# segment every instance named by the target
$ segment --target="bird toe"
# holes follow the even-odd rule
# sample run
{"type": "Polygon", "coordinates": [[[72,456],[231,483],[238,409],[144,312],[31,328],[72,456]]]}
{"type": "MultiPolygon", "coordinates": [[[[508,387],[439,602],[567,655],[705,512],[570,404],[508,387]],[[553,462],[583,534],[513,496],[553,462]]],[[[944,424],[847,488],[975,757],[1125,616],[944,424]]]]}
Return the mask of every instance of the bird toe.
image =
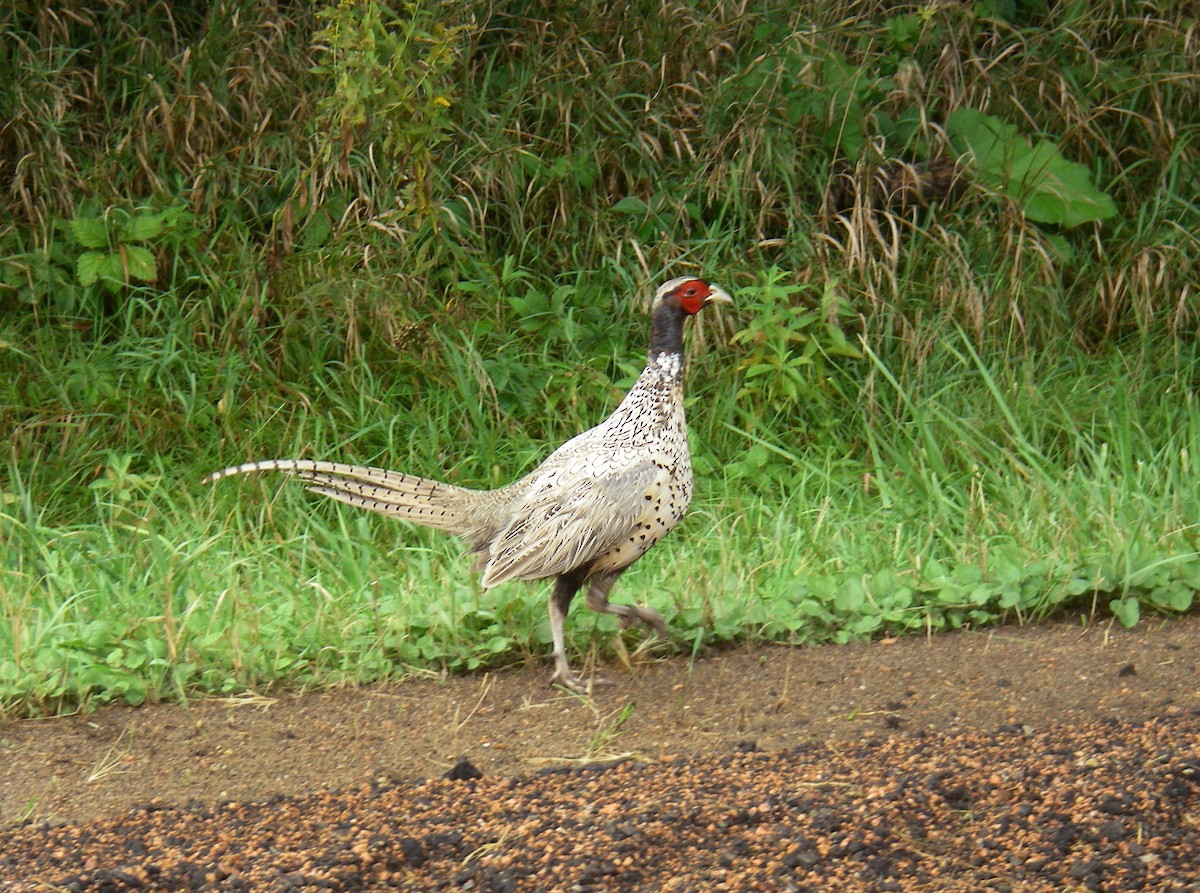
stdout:
{"type": "Polygon", "coordinates": [[[668,635],[667,628],[659,613],[647,607],[629,606],[628,611],[621,614],[620,619],[620,626],[622,630],[627,629],[635,622],[639,622],[648,628],[652,629],[665,639],[668,635]]]}
{"type": "Polygon", "coordinates": [[[577,694],[588,694],[588,689],[579,678],[569,671],[559,668],[552,674],[550,682],[552,686],[557,685],[577,694]]]}

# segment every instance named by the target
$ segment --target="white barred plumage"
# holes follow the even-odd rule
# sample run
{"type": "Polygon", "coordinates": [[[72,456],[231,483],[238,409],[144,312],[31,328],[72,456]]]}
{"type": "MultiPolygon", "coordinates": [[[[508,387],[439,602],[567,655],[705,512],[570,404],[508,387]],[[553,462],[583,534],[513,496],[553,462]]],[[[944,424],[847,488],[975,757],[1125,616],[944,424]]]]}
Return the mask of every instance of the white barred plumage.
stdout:
{"type": "Polygon", "coordinates": [[[682,332],[684,320],[712,302],[732,303],[725,291],[700,279],[681,277],[660,285],[651,309],[651,336],[648,362],[634,386],[607,420],[567,441],[526,477],[496,490],[470,489],[380,468],[310,460],[267,460],[230,467],[206,477],[205,483],[248,472],[279,471],[301,480],[309,490],[357,507],[459,535],[477,552],[484,588],[510,581],[557,578],[548,603],[556,666],[552,680],[578,692],[586,688],[569,669],[562,630],[566,612],[576,592],[586,583],[588,608],[618,615],[623,628],[638,620],[665,637],[668,633],[659,613],[647,607],[609,603],[607,594],[619,575],[679,523],[692,498],[692,476],[684,416],[682,332]]]}

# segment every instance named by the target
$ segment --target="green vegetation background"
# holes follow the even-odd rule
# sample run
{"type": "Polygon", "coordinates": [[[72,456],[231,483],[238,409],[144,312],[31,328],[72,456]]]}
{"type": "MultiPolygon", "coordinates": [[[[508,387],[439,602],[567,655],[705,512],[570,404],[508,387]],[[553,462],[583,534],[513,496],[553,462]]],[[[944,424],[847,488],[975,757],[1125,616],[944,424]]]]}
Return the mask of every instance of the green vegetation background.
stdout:
{"type": "MultiPolygon", "coordinates": [[[[21,712],[282,686],[319,686],[515,661],[548,652],[543,590],[517,584],[484,593],[448,539],[318,500],[270,476],[200,487],[205,472],[254,458],[309,457],[379,464],[479,487],[505,483],[614,406],[641,368],[647,299],[660,279],[694,271],[735,293],[736,309],[698,319],[689,336],[690,416],[699,492],[685,525],[623,578],[614,597],[649,602],[664,614],[681,650],[745,638],[807,643],[1034,619],[1057,614],[1128,623],[1190,609],[1199,586],[1196,297],[1200,284],[1200,33],[1193,4],[1100,2],[618,4],[602,12],[590,2],[227,3],[6,4],[0,19],[0,367],[0,710],[21,712]],[[950,170],[962,179],[898,197],[874,183],[950,170]]],[[[638,638],[580,611],[570,620],[571,648],[621,652],[638,638]]]]}

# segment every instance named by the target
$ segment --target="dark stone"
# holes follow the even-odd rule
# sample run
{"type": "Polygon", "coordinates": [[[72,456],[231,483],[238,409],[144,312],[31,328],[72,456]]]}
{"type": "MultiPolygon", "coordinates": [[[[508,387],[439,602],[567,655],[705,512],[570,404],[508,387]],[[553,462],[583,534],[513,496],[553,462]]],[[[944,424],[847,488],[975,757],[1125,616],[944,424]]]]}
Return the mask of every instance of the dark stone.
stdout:
{"type": "Polygon", "coordinates": [[[449,771],[444,774],[443,778],[447,780],[454,781],[475,780],[483,777],[483,773],[476,767],[464,756],[460,756],[456,763],[449,771]]]}

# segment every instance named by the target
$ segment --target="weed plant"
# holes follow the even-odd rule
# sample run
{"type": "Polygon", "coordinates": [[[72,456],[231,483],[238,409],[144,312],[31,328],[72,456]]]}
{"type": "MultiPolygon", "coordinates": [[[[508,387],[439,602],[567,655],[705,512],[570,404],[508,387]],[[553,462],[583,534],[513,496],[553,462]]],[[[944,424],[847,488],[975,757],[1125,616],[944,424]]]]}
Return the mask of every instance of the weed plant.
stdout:
{"type": "MultiPolygon", "coordinates": [[[[615,597],[650,601],[686,648],[745,639],[819,642],[1065,616],[1125,622],[1189,610],[1198,587],[1196,295],[1200,282],[1200,45],[1186,3],[991,3],[914,6],[850,1],[771,8],[631,3],[601,13],[590,4],[276,4],[232,0],[212,5],[152,4],[137,11],[70,2],[0,12],[0,176],[10,212],[0,224],[0,416],[9,451],[0,474],[0,709],[25,712],[223,692],[355,683],[429,669],[470,669],[546,655],[543,587],[515,585],[483,592],[453,541],[326,502],[269,477],[198,486],[207,471],[256,457],[312,457],[385,465],[477,487],[504,484],[612,409],[640,370],[653,284],[686,271],[711,277],[736,294],[733,312],[697,319],[689,337],[689,406],[698,494],[685,525],[623,577],[615,597]],[[948,159],[959,177],[949,189],[904,202],[874,186],[895,170],[930,171],[948,159]]],[[[616,625],[580,610],[569,625],[572,648],[612,644],[616,625]]]]}

